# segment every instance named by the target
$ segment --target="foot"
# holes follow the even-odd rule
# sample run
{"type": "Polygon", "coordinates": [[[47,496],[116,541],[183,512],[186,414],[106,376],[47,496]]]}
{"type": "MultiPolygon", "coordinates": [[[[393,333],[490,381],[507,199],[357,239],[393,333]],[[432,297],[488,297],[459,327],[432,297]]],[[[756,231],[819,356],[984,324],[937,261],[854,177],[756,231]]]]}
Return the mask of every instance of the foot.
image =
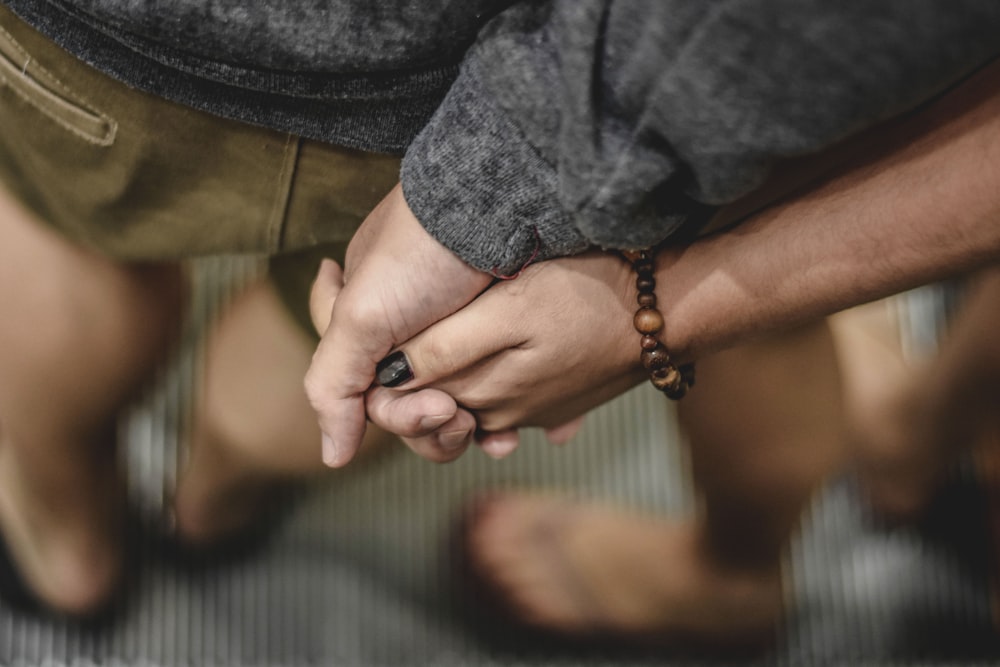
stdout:
{"type": "Polygon", "coordinates": [[[31,476],[18,460],[14,448],[5,446],[0,433],[0,530],[17,577],[42,606],[55,613],[83,619],[106,612],[118,590],[123,571],[123,541],[125,486],[113,459],[92,462],[90,466],[64,466],[61,470],[52,469],[47,483],[33,484],[31,476]]]}
{"type": "Polygon", "coordinates": [[[679,644],[734,648],[761,648],[771,643],[783,608],[780,566],[764,569],[724,565],[707,552],[695,522],[648,517],[594,504],[579,504],[549,495],[511,494],[484,499],[471,517],[465,545],[473,572],[487,583],[518,622],[571,639],[616,639],[641,644],[679,644]]]}

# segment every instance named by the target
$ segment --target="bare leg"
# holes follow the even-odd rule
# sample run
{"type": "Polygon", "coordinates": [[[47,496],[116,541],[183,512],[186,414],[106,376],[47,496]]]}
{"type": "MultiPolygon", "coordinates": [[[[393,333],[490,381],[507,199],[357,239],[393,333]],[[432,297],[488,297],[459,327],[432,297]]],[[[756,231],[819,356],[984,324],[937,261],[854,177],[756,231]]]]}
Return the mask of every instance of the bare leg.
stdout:
{"type": "MultiPolygon", "coordinates": [[[[208,342],[204,386],[192,436],[190,458],[181,475],[175,500],[176,530],[186,544],[205,547],[242,533],[272,504],[273,494],[292,484],[323,474],[338,474],[323,466],[320,450],[320,433],[315,415],[306,398],[302,383],[316,343],[293,321],[268,282],[259,281],[243,292],[225,315],[208,342]]],[[[372,427],[366,445],[386,436],[372,427]]]]}
{"type": "Polygon", "coordinates": [[[887,310],[874,304],[838,315],[835,323],[844,372],[849,423],[863,481],[874,508],[891,517],[904,520],[921,513],[961,453],[985,439],[995,425],[1000,384],[1000,345],[996,336],[1000,329],[1000,270],[994,269],[977,276],[958,315],[935,357],[912,366],[903,362],[896,327],[887,310]]]}
{"type": "Polygon", "coordinates": [[[698,514],[690,519],[669,519],[640,515],[605,506],[576,504],[546,495],[502,495],[486,502],[471,524],[467,544],[472,562],[524,621],[573,637],[599,633],[638,640],[707,642],[716,647],[757,645],[770,640],[783,608],[780,558],[803,508],[819,483],[841,463],[840,392],[831,336],[824,325],[816,325],[718,354],[699,362],[697,385],[680,404],[680,415],[690,440],[693,475],[703,497],[698,514]]]}
{"type": "Polygon", "coordinates": [[[121,535],[125,493],[116,462],[115,435],[117,413],[160,360],[174,338],[182,300],[182,278],[175,266],[123,266],[71,245],[36,221],[4,192],[0,191],[0,288],[6,315],[0,331],[0,528],[22,578],[41,600],[56,610],[82,615],[102,605],[113,591],[121,573],[121,535]]]}

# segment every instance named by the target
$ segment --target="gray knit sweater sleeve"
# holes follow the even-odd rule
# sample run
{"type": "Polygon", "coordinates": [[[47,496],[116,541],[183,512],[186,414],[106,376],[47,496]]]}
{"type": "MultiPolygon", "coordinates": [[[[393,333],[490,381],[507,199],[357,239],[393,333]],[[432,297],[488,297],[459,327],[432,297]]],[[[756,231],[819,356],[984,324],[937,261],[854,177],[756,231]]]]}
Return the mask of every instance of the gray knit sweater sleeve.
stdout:
{"type": "Polygon", "coordinates": [[[637,248],[660,242],[696,211],[733,201],[761,184],[775,160],[815,152],[863,128],[923,102],[1000,53],[1000,3],[977,0],[624,0],[554,0],[518,3],[487,25],[465,59],[461,73],[434,117],[410,147],[403,161],[402,180],[407,201],[428,232],[475,267],[500,275],[513,274],[530,261],[580,252],[588,247],[637,248]]]}

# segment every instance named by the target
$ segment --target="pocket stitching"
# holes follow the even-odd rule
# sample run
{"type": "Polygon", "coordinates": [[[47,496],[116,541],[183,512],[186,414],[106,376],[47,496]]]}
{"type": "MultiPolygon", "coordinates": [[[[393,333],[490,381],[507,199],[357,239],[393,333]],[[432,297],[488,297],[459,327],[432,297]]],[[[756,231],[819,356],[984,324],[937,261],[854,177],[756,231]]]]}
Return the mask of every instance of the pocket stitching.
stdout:
{"type": "MultiPolygon", "coordinates": [[[[52,95],[57,103],[62,103],[80,113],[92,115],[105,123],[107,128],[105,132],[99,136],[95,133],[89,133],[47,108],[18,87],[15,82],[0,72],[0,79],[6,79],[11,90],[27,103],[60,126],[88,142],[103,146],[110,146],[115,140],[118,124],[114,119],[96,108],[84,98],[71,90],[35,60],[14,38],[8,31],[0,26],[0,37],[25,60],[21,68],[26,84],[34,84],[43,95],[52,95]]],[[[0,53],[8,63],[16,67],[17,63],[5,55],[0,53]]]]}

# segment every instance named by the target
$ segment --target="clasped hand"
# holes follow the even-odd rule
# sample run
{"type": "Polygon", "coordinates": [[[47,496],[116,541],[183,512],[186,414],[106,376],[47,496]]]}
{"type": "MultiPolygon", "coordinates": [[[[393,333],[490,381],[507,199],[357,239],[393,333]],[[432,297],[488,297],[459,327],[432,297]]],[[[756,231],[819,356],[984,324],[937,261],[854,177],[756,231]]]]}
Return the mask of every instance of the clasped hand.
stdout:
{"type": "Polygon", "coordinates": [[[363,223],[348,248],[344,271],[327,259],[317,275],[310,301],[313,322],[322,337],[306,379],[306,390],[323,430],[323,455],[328,465],[343,466],[354,456],[364,432],[365,418],[400,437],[417,453],[433,461],[446,462],[461,455],[475,436],[486,452],[499,458],[518,446],[518,427],[539,426],[546,428],[550,439],[560,443],[573,435],[584,412],[632,387],[644,377],[638,364],[636,335],[631,326],[634,298],[630,265],[615,255],[596,251],[528,266],[517,279],[496,282],[487,274],[472,268],[430,236],[412,215],[398,186],[363,223]],[[395,388],[373,386],[376,364],[394,349],[404,352],[413,377],[395,388]]]}

